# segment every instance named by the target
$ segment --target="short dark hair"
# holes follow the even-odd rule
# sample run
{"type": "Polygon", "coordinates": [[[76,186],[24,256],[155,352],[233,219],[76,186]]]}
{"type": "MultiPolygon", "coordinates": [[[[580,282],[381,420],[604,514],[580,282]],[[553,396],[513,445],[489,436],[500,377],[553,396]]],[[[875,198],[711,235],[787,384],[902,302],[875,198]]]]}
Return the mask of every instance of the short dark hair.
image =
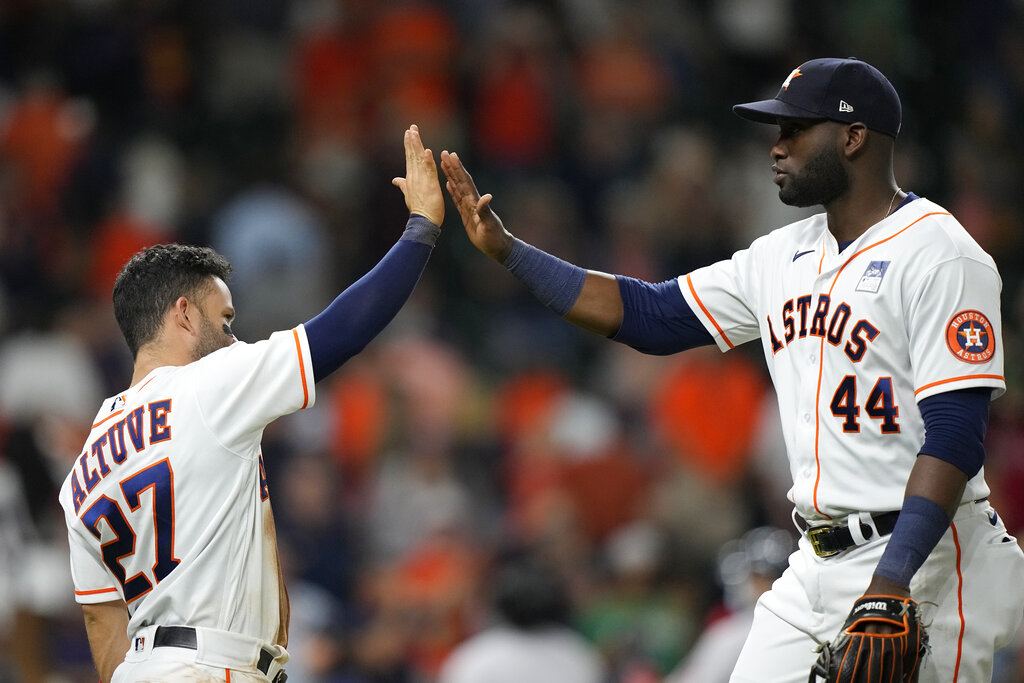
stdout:
{"type": "Polygon", "coordinates": [[[525,556],[508,560],[499,569],[494,579],[494,604],[502,618],[516,628],[527,630],[559,625],[565,626],[571,622],[572,606],[569,589],[561,575],[551,566],[536,558],[525,556]]]}
{"type": "Polygon", "coordinates": [[[142,346],[156,338],[160,329],[164,315],[179,297],[194,299],[209,285],[211,276],[227,281],[232,267],[225,257],[210,248],[172,243],[152,246],[137,252],[124,266],[116,278],[113,290],[113,303],[115,316],[134,360],[142,346]]]}

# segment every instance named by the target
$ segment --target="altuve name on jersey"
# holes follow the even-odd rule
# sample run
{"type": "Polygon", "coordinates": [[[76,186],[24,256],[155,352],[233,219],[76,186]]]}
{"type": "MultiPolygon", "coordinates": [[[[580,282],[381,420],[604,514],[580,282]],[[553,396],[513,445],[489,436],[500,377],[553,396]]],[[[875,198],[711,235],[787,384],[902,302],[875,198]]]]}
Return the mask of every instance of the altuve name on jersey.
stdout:
{"type": "Polygon", "coordinates": [[[149,445],[170,440],[172,435],[168,417],[171,411],[171,399],[163,399],[134,409],[92,441],[78,459],[77,467],[71,472],[71,490],[76,514],[87,496],[112,470],[111,465],[121,465],[127,460],[131,452],[141,452],[149,445]]]}
{"type": "Polygon", "coordinates": [[[862,359],[868,344],[878,336],[879,330],[864,318],[852,324],[847,338],[846,331],[852,315],[851,307],[844,301],[833,307],[829,294],[820,293],[812,308],[813,294],[807,294],[794,299],[790,299],[783,304],[780,317],[782,336],[782,342],[776,333],[771,316],[766,316],[773,354],[778,352],[791,342],[808,336],[823,337],[831,344],[838,347],[846,340],[843,350],[852,362],[858,362],[862,359]]]}

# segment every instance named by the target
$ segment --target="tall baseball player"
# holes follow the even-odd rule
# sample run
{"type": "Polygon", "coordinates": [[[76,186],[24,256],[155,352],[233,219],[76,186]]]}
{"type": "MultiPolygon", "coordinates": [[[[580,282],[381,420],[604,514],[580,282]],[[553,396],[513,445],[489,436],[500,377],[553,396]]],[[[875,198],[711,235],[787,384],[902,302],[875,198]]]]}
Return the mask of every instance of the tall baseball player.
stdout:
{"type": "Polygon", "coordinates": [[[416,125],[405,131],[406,177],[393,180],[403,193],[411,215],[401,238],[374,268],[310,321],[253,344],[237,341],[229,327],[235,314],[227,281],[231,265],[212,249],[163,244],[137,253],[123,268],[113,288],[115,314],[135,361],[130,387],[102,404],[85,447],[59,493],[68,528],[76,600],[81,603],[94,660],[102,681],[285,681],[289,612],[260,445],[263,429],[275,418],[314,405],[316,384],[370,342],[398,312],[416,284],[440,232],[444,204],[433,155],[424,149],[416,125]]]}
{"type": "Polygon", "coordinates": [[[989,401],[1004,391],[998,273],[994,263],[947,210],[896,185],[892,168],[893,147],[901,125],[901,103],[889,81],[872,66],[856,59],[814,59],[791,71],[774,99],[734,106],[739,116],[779,127],[770,155],[781,201],[794,206],[823,205],[825,212],[768,233],[728,259],[659,284],[583,270],[525,244],[507,232],[454,153],[442,152],[442,169],[471,241],[483,252],[502,263],[542,301],[568,321],[648,353],[667,354],[713,342],[723,351],[759,338],[777,393],[793,481],[789,496],[803,537],[784,574],[757,603],[753,624],[731,681],[754,683],[798,683],[823,677],[831,681],[918,680],[929,683],[991,681],[993,651],[1012,637],[1024,613],[1024,554],[989,503],[983,467],[989,401]]]}

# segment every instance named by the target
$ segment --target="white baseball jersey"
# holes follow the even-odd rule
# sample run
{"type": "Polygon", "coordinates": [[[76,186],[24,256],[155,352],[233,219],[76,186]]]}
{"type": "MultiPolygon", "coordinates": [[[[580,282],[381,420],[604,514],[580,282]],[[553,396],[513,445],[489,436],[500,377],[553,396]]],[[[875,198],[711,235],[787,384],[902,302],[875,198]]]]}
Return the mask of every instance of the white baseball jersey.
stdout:
{"type": "Polygon", "coordinates": [[[527,681],[534,683],[600,683],[607,679],[600,653],[577,632],[565,627],[549,627],[533,629],[519,629],[504,625],[495,625],[469,638],[452,651],[444,663],[438,677],[439,683],[520,683],[527,681]]]}
{"type": "Polygon", "coordinates": [[[130,613],[128,637],[147,625],[190,625],[239,633],[269,643],[277,643],[281,630],[283,595],[273,523],[260,446],[264,427],[275,418],[312,405],[315,399],[312,369],[304,327],[300,326],[253,344],[237,342],[183,367],[159,367],[127,391],[104,402],[81,455],[62,486],[60,497],[69,530],[72,574],[78,603],[98,603],[123,598],[130,613]]]}
{"type": "MultiPolygon", "coordinates": [[[[678,278],[684,297],[723,351],[759,337],[777,395],[794,484],[789,495],[799,513],[810,521],[838,518],[854,513],[900,510],[908,478],[924,438],[924,426],[917,402],[936,393],[973,387],[992,387],[994,397],[1005,391],[999,294],[1002,285],[994,262],[946,210],[923,198],[908,203],[869,229],[840,253],[823,213],[773,231],[727,259],[678,278]]],[[[968,482],[964,500],[982,499],[990,493],[981,471],[968,482]]]]}

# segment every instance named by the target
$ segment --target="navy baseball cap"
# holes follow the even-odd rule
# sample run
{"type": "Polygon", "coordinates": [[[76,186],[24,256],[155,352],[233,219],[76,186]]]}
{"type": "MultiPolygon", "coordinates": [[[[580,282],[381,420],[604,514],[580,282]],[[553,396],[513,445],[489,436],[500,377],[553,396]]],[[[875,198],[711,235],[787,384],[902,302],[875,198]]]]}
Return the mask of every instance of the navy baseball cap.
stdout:
{"type": "Polygon", "coordinates": [[[900,99],[892,85],[880,71],[863,61],[856,59],[821,58],[806,62],[790,73],[774,99],[735,105],[732,110],[742,118],[763,123],[776,123],[776,117],[832,120],[846,123],[861,122],[871,129],[896,137],[900,130],[902,111],[900,99]]]}

